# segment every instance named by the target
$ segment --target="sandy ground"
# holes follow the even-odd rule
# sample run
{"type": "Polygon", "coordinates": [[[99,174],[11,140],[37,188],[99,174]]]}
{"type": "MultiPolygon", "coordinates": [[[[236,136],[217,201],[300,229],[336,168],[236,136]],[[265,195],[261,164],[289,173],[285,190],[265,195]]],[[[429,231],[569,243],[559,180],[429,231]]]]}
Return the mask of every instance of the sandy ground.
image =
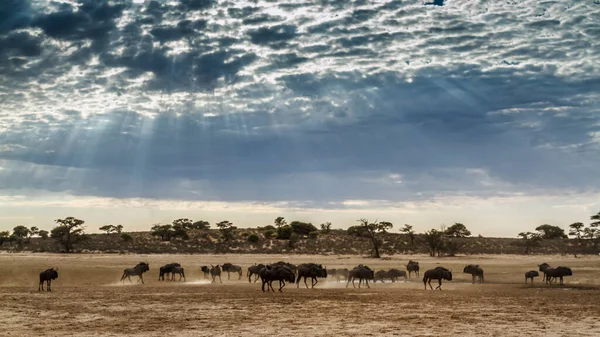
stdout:
{"type": "Polygon", "coordinates": [[[476,256],[452,258],[432,258],[424,256],[395,256],[387,260],[370,260],[352,256],[196,255],[83,255],[9,254],[0,254],[0,310],[1,336],[161,336],[167,334],[179,336],[253,336],[257,335],[362,336],[523,336],[600,336],[600,257],[577,258],[557,256],[476,256]],[[227,262],[248,266],[255,263],[283,260],[298,263],[314,261],[325,264],[329,268],[352,267],[362,262],[375,269],[402,268],[409,258],[420,261],[422,271],[440,265],[453,269],[454,280],[443,284],[443,291],[425,291],[421,279],[412,278],[408,282],[375,284],[369,288],[355,289],[333,281],[320,282],[315,289],[296,288],[294,284],[287,286],[282,293],[262,293],[259,282],[251,284],[245,278],[240,281],[232,273],[230,281],[225,273],[222,284],[211,284],[203,278],[198,266],[227,262]],[[524,286],[524,272],[533,269],[541,262],[570,266],[574,273],[563,287],[542,285],[540,276],[534,286],[524,286]],[[159,266],[173,261],[181,263],[186,270],[187,282],[161,282],[157,280],[159,266]],[[150,271],[144,275],[147,284],[118,282],[124,268],[131,267],[140,261],[150,262],[150,271]],[[48,267],[58,267],[59,277],[53,284],[53,293],[37,292],[38,273],[48,267]],[[486,283],[472,285],[470,276],[461,272],[466,263],[478,263],[484,268],[486,283]]]}

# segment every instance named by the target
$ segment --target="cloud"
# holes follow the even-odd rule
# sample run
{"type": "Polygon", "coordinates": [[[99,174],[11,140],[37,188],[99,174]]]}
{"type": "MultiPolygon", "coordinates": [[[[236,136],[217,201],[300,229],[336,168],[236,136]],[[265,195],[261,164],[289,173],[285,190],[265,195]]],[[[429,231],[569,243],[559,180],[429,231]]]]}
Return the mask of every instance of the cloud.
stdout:
{"type": "Polygon", "coordinates": [[[0,6],[0,131],[0,185],[6,190],[38,190],[101,198],[225,202],[291,203],[295,208],[334,209],[354,199],[371,208],[435,200],[441,197],[485,198],[537,197],[567,193],[595,193],[600,185],[597,168],[600,163],[600,108],[598,104],[600,88],[600,29],[588,18],[600,12],[600,7],[586,1],[565,5],[532,1],[477,4],[458,0],[438,6],[424,6],[422,1],[395,1],[371,2],[325,1],[288,4],[265,1],[150,1],[140,5],[126,1],[4,2],[0,6]]]}

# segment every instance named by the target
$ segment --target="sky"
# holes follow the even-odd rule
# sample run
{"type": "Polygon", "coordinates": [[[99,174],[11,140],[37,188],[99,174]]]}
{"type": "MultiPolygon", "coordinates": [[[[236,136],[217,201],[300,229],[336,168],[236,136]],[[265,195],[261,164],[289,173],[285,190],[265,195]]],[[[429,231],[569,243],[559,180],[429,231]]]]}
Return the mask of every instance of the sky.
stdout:
{"type": "Polygon", "coordinates": [[[74,216],[84,219],[90,233],[105,224],[123,224],[126,230],[141,230],[182,217],[213,222],[228,220],[241,227],[271,224],[276,216],[318,224],[328,221],[336,228],[347,228],[363,218],[391,221],[397,230],[406,223],[421,231],[461,221],[476,235],[515,237],[517,233],[547,223],[567,228],[571,222],[585,222],[600,210],[600,4],[595,0],[521,1],[321,0],[312,1],[130,0],[0,0],[0,231],[22,224],[50,229],[55,219],[74,216]]]}

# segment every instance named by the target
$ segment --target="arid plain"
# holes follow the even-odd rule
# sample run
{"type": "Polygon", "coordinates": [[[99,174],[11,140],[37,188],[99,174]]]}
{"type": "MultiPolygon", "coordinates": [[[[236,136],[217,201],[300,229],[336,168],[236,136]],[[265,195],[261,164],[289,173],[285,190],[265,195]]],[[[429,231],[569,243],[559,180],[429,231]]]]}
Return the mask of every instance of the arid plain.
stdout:
{"type": "Polygon", "coordinates": [[[258,255],[85,255],[16,254],[2,253],[0,257],[0,293],[3,301],[0,307],[1,336],[168,336],[245,336],[266,335],[342,336],[348,335],[387,336],[407,335],[414,336],[600,336],[600,258],[593,256],[580,257],[548,256],[486,255],[447,258],[433,258],[426,256],[394,256],[381,260],[364,259],[357,256],[258,255]],[[294,263],[319,262],[330,268],[353,267],[361,262],[377,270],[402,267],[410,259],[418,260],[423,271],[440,265],[453,269],[453,281],[444,283],[442,291],[424,291],[421,278],[410,278],[408,282],[371,284],[371,288],[355,289],[333,281],[320,281],[315,289],[296,288],[295,284],[286,286],[283,293],[262,293],[259,282],[250,284],[245,276],[240,281],[233,273],[230,280],[223,273],[223,283],[211,284],[198,269],[202,265],[229,262],[247,267],[255,263],[269,263],[282,260],[294,263]],[[564,265],[572,268],[574,275],[565,279],[565,286],[545,286],[538,276],[534,286],[524,285],[524,273],[545,261],[553,266],[564,265]],[[158,267],[169,262],[179,262],[185,267],[187,282],[158,281],[158,267]],[[151,266],[144,278],[146,283],[119,283],[123,269],[134,266],[139,261],[147,261],[151,266]],[[59,278],[53,282],[53,293],[38,292],[38,273],[49,267],[58,267],[59,278]],[[485,284],[471,284],[471,276],[462,272],[464,264],[479,263],[485,270],[485,284]]]}

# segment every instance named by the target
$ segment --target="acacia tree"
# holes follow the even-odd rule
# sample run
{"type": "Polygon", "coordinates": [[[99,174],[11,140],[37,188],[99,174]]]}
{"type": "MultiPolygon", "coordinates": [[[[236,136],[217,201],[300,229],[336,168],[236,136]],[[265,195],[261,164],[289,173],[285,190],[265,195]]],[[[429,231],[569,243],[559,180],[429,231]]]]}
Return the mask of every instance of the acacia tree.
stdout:
{"type": "Polygon", "coordinates": [[[191,220],[186,218],[180,218],[182,219],[177,219],[172,222],[173,227],[181,228],[185,230],[189,230],[193,229],[193,224],[195,223],[191,220]]]}
{"type": "Polygon", "coordinates": [[[549,240],[556,239],[563,239],[567,238],[567,236],[562,228],[555,226],[547,224],[545,224],[535,228],[535,230],[539,232],[540,237],[543,239],[549,240]]]}
{"type": "Polygon", "coordinates": [[[106,225],[99,227],[99,230],[104,231],[105,231],[107,235],[108,235],[116,231],[116,230],[115,226],[111,225],[106,225]]]}
{"type": "Polygon", "coordinates": [[[405,224],[403,228],[400,230],[403,234],[408,235],[411,243],[414,247],[415,233],[415,232],[412,225],[405,224]]]}
{"type": "Polygon", "coordinates": [[[380,254],[379,249],[382,241],[378,237],[380,233],[385,232],[393,227],[393,224],[390,222],[380,222],[376,221],[371,223],[366,219],[359,219],[360,226],[367,235],[371,241],[373,250],[373,254],[372,254],[374,258],[380,258],[380,254]]]}
{"type": "Polygon", "coordinates": [[[207,221],[199,220],[201,221],[197,221],[192,224],[192,229],[201,230],[206,230],[210,229],[210,223],[207,221]]]}
{"type": "Polygon", "coordinates": [[[437,255],[441,255],[442,250],[444,242],[444,231],[439,231],[435,229],[432,229],[423,233],[423,241],[425,246],[429,252],[429,255],[433,257],[437,255]]]}
{"type": "Polygon", "coordinates": [[[45,240],[46,239],[49,237],[49,232],[45,230],[40,230],[38,233],[38,234],[41,238],[45,240]]]}
{"type": "Polygon", "coordinates": [[[218,223],[217,222],[216,226],[219,230],[221,233],[223,241],[227,242],[234,239],[233,235],[234,231],[237,227],[234,226],[232,222],[226,221],[222,221],[218,223]]]}
{"type": "Polygon", "coordinates": [[[40,231],[38,227],[34,226],[33,226],[28,229],[27,243],[29,243],[31,238],[34,236],[38,235],[40,231]]]}
{"type": "Polygon", "coordinates": [[[575,222],[570,225],[569,224],[570,230],[568,235],[571,236],[575,237],[579,242],[581,244],[583,239],[584,231],[583,231],[585,226],[583,223],[579,222],[575,222]]]}
{"type": "Polygon", "coordinates": [[[447,237],[451,237],[458,238],[467,237],[471,236],[471,232],[467,229],[465,225],[461,223],[456,223],[451,226],[445,229],[445,234],[447,237]]]}
{"type": "Polygon", "coordinates": [[[522,232],[517,235],[522,238],[523,244],[525,248],[525,255],[529,254],[532,249],[533,248],[539,246],[542,239],[540,234],[538,233],[526,232],[522,232]]]}
{"type": "Polygon", "coordinates": [[[0,246],[2,246],[4,242],[5,242],[10,240],[10,232],[8,231],[0,231],[0,246]]]}
{"type": "Polygon", "coordinates": [[[64,219],[58,219],[54,221],[60,225],[52,229],[51,233],[51,237],[57,239],[58,242],[62,244],[68,254],[71,252],[73,245],[80,241],[84,238],[84,225],[85,221],[78,219],[74,217],[68,217],[64,219]]]}

